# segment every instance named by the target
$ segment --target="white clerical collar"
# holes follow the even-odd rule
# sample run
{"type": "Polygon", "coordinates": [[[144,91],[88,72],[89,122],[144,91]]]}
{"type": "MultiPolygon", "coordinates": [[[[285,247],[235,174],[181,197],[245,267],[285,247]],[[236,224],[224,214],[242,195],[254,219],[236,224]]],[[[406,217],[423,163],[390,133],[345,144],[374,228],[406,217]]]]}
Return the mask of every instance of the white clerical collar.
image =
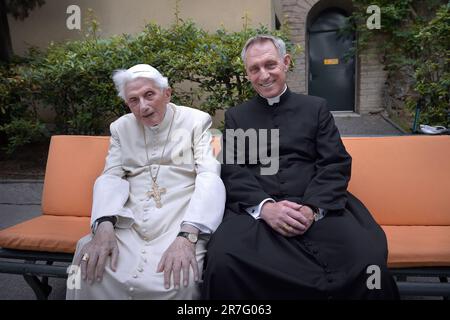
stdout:
{"type": "Polygon", "coordinates": [[[285,93],[287,89],[287,85],[286,84],[284,89],[280,95],[270,98],[268,98],[262,97],[265,98],[270,106],[274,105],[275,103],[279,103],[280,99],[281,96],[285,93]]]}

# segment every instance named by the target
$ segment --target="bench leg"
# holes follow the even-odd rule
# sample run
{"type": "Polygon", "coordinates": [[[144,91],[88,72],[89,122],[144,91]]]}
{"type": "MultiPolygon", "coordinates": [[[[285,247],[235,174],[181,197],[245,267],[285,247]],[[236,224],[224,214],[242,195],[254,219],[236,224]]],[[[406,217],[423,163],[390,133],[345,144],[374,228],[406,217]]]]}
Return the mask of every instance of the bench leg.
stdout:
{"type": "MultiPolygon", "coordinates": [[[[445,276],[440,276],[439,279],[441,283],[448,283],[448,278],[445,276]]],[[[450,298],[450,296],[443,296],[443,300],[447,300],[447,302],[450,298]]]]}
{"type": "MultiPolygon", "coordinates": [[[[23,276],[28,285],[29,285],[35,294],[37,300],[48,300],[48,296],[49,296],[52,290],[52,288],[48,283],[48,277],[43,275],[41,280],[37,276],[30,274],[24,274],[23,276]]],[[[29,263],[37,264],[36,263],[36,261],[32,260],[25,260],[29,263]]],[[[47,265],[51,265],[54,263],[50,261],[47,261],[46,263],[47,265]]]]}
{"type": "Polygon", "coordinates": [[[36,296],[37,301],[38,300],[48,300],[48,296],[49,296],[52,290],[52,288],[48,283],[48,277],[42,277],[42,281],[36,276],[25,274],[23,276],[28,285],[31,287],[36,296]]]}

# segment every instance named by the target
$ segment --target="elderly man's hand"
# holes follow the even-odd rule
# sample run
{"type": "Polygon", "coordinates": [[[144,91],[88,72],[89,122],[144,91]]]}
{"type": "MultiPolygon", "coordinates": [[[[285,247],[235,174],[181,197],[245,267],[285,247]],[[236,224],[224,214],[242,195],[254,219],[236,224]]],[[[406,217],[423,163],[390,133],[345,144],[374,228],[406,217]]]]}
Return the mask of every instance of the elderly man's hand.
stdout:
{"type": "Polygon", "coordinates": [[[261,212],[261,218],[267,223],[276,231],[286,237],[292,237],[304,234],[309,228],[313,222],[313,211],[309,207],[285,200],[283,201],[274,203],[270,202],[266,202],[263,206],[261,212]]]}
{"type": "Polygon", "coordinates": [[[199,278],[199,270],[197,260],[195,254],[195,245],[185,238],[181,237],[176,237],[174,241],[164,253],[157,267],[157,272],[164,272],[164,284],[166,289],[169,289],[171,285],[171,277],[173,271],[173,281],[175,289],[180,289],[181,270],[183,274],[183,285],[187,288],[189,281],[189,268],[192,266],[195,282],[198,282],[199,278]]]}
{"type": "Polygon", "coordinates": [[[81,273],[83,281],[87,279],[91,285],[94,281],[95,278],[98,282],[102,280],[107,258],[111,255],[110,265],[112,270],[116,271],[118,257],[119,251],[113,225],[111,222],[102,222],[98,227],[92,240],[83,247],[80,254],[75,261],[76,266],[81,264],[81,273]],[[88,259],[81,259],[87,254],[88,259]]]}

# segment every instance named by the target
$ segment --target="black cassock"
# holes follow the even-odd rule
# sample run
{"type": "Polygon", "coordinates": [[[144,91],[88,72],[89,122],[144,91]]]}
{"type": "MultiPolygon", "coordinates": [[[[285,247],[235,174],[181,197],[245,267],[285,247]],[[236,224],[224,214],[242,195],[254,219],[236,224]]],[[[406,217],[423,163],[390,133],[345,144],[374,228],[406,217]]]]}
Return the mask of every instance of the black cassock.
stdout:
{"type": "Polygon", "coordinates": [[[397,288],[387,268],[387,241],[383,231],[362,203],[347,191],[351,170],[351,157],[346,151],[325,100],[320,98],[293,93],[288,90],[281,97],[279,103],[269,107],[266,99],[259,96],[227,111],[225,115],[225,129],[268,129],[279,129],[279,170],[274,174],[261,176],[261,169],[271,166],[259,158],[256,163],[248,156],[251,152],[250,143],[246,143],[245,164],[230,164],[226,154],[231,145],[224,132],[224,148],[222,177],[228,195],[224,220],[209,242],[202,294],[204,299],[389,299],[398,298],[397,288]],[[278,201],[287,200],[327,210],[325,217],[314,223],[304,235],[288,238],[276,232],[262,220],[255,220],[245,209],[259,204],[268,197],[278,201]]]}

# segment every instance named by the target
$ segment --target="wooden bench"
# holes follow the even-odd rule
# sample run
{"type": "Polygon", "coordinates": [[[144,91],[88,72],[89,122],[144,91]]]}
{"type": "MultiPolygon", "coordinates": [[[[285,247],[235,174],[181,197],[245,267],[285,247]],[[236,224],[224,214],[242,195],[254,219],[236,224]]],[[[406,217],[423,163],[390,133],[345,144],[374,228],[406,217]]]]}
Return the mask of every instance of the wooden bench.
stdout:
{"type": "MultiPolygon", "coordinates": [[[[450,296],[450,284],[446,282],[450,274],[450,136],[403,136],[399,137],[355,137],[343,139],[347,149],[353,158],[352,177],[349,190],[362,200],[386,232],[389,249],[388,265],[395,275],[402,295],[450,296]],[[407,276],[420,276],[424,281],[415,282],[407,281],[407,276]],[[430,283],[432,277],[439,280],[430,283]]],[[[67,278],[67,273],[78,239],[90,232],[90,217],[93,183],[102,171],[109,144],[109,137],[68,136],[54,136],[51,141],[44,184],[41,216],[0,231],[0,257],[5,259],[0,260],[0,273],[22,274],[34,291],[38,299],[46,299],[51,290],[48,284],[48,277],[67,278]]],[[[215,150],[220,147],[215,141],[215,150]]]]}

